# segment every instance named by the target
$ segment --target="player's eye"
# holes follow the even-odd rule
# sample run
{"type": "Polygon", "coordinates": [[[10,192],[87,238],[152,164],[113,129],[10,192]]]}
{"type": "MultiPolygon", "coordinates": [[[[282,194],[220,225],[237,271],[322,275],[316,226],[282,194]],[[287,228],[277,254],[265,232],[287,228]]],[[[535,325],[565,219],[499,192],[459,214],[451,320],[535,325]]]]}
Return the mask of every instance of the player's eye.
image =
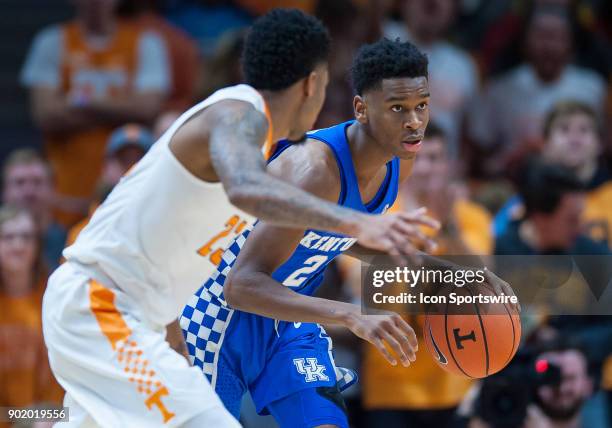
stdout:
{"type": "Polygon", "coordinates": [[[390,107],[393,112],[401,112],[403,111],[403,107],[400,105],[394,105],[390,107]]]}
{"type": "Polygon", "coordinates": [[[426,109],[428,104],[425,102],[422,103],[417,106],[417,109],[421,111],[422,111],[426,109]]]}

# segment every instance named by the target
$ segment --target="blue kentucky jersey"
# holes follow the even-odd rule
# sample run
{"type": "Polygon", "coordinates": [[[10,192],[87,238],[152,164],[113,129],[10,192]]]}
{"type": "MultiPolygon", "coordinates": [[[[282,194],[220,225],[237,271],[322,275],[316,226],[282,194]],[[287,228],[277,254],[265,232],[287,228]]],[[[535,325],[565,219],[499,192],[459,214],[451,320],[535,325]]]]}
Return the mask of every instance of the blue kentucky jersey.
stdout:
{"type": "MultiPolygon", "coordinates": [[[[382,184],[374,198],[366,204],[363,203],[346,134],[346,128],[355,121],[350,121],[332,127],[308,133],[308,138],[318,140],[328,145],[333,151],[339,168],[341,180],[341,190],[337,204],[363,212],[376,213],[382,213],[392,206],[397,197],[399,181],[399,161],[396,157],[387,164],[387,172],[382,184]]],[[[312,295],[322,280],[325,268],[336,256],[349,249],[357,240],[340,234],[317,230],[307,230],[302,240],[290,258],[273,273],[273,278],[296,291],[302,294],[312,295]]],[[[274,161],[291,143],[281,141],[269,161],[274,161]]]]}
{"type": "MultiPolygon", "coordinates": [[[[245,388],[251,390],[258,410],[264,409],[267,403],[300,388],[298,376],[316,374],[315,379],[305,379],[309,386],[340,384],[346,373],[334,366],[331,352],[331,341],[322,328],[316,324],[279,322],[265,317],[232,309],[226,303],[223,294],[225,280],[249,234],[246,229],[226,250],[216,271],[187,304],[180,319],[189,352],[194,364],[203,370],[230,411],[236,416],[239,399],[245,388]],[[330,370],[336,376],[329,377],[330,370]],[[334,367],[323,371],[328,366],[334,367]]],[[[289,258],[273,273],[273,278],[301,294],[312,295],[321,283],[325,267],[337,256],[355,244],[355,238],[319,230],[306,230],[300,243],[289,258]]],[[[395,158],[388,162],[386,176],[375,197],[365,205],[362,200],[345,130],[353,121],[309,133],[308,138],[318,140],[328,145],[335,155],[341,178],[341,189],[338,204],[363,212],[381,213],[394,204],[398,192],[399,176],[399,160],[395,158]]],[[[284,141],[278,144],[269,162],[277,158],[292,143],[284,141]]],[[[355,382],[345,380],[346,384],[355,382]]]]}

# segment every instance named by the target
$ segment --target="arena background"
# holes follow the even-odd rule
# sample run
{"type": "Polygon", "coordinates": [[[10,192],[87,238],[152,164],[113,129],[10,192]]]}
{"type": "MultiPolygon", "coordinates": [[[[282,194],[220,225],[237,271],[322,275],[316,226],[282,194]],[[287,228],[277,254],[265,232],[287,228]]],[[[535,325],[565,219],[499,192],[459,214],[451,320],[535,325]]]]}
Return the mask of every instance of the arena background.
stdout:
{"type": "MultiPolygon", "coordinates": [[[[540,254],[609,255],[612,232],[612,85],[612,1],[600,0],[2,0],[0,18],[0,115],[3,206],[0,210],[0,406],[40,406],[61,404],[62,392],[49,371],[40,324],[40,304],[46,277],[61,261],[61,249],[76,237],[90,213],[131,165],[138,160],[179,113],[218,88],[240,82],[241,40],[251,21],[273,7],[297,7],[316,15],[328,26],[333,40],[327,99],[316,126],[323,127],[352,118],[352,92],[347,72],[355,49],[382,36],[412,41],[430,56],[431,125],[421,154],[394,210],[424,206],[442,222],[438,254],[511,255],[534,256],[540,254]],[[32,216],[19,225],[14,207],[25,208],[32,216]]],[[[612,426],[612,319],[606,316],[551,316],[535,309],[523,318],[523,341],[509,375],[483,385],[442,372],[422,345],[416,363],[408,369],[392,368],[370,347],[346,331],[332,328],[338,364],[358,369],[362,383],[345,394],[353,427],[479,427],[512,426],[540,427],[581,426],[591,428],[612,426]],[[537,376],[533,363],[544,351],[561,371],[560,379],[549,381],[537,376]],[[483,399],[482,390],[495,399],[483,399]]],[[[328,297],[360,302],[360,265],[343,258],[329,269],[324,294],[328,297]]],[[[256,416],[246,398],[242,423],[247,427],[274,427],[274,421],[256,416]]],[[[423,318],[407,315],[409,322],[419,331],[423,318]]]]}

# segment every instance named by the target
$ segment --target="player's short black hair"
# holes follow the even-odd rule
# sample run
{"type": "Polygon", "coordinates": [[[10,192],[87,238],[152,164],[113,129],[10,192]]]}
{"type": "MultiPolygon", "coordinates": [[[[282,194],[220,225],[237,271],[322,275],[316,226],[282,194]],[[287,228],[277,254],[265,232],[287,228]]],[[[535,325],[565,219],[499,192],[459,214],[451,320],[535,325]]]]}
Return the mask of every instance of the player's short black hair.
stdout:
{"type": "Polygon", "coordinates": [[[549,214],[553,213],[559,206],[562,198],[565,194],[579,192],[584,192],[586,188],[584,183],[580,180],[572,170],[560,165],[550,163],[538,158],[532,158],[526,164],[522,171],[519,181],[519,192],[524,201],[525,211],[527,216],[537,212],[549,214]]]}
{"type": "Polygon", "coordinates": [[[296,9],[274,9],[255,21],[246,38],[242,56],[242,65],[245,82],[257,89],[276,90],[285,89],[310,74],[319,63],[327,61],[330,45],[330,38],[327,30],[321,22],[316,18],[296,9]]]}
{"type": "Polygon", "coordinates": [[[409,42],[392,41],[384,38],[374,43],[366,45],[360,48],[354,59],[351,71],[353,88],[357,94],[362,95],[364,91],[380,87],[383,79],[407,77],[411,78],[422,77],[428,77],[428,58],[416,46],[409,42]]]}

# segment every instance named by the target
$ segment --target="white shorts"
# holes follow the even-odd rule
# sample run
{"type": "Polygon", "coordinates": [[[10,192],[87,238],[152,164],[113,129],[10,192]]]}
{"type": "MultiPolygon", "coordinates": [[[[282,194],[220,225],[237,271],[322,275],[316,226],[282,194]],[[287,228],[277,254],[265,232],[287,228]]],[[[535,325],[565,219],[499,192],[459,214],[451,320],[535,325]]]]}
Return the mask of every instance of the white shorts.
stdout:
{"type": "Polygon", "coordinates": [[[170,348],[165,339],[165,328],[144,324],[136,307],[124,293],[115,288],[109,288],[90,278],[70,263],[65,263],[50,277],[43,301],[43,330],[51,367],[58,381],[67,392],[65,405],[72,407],[70,425],[80,426],[129,427],[181,426],[195,422],[204,427],[241,427],[225,408],[200,369],[190,366],[185,358],[170,348]]]}

